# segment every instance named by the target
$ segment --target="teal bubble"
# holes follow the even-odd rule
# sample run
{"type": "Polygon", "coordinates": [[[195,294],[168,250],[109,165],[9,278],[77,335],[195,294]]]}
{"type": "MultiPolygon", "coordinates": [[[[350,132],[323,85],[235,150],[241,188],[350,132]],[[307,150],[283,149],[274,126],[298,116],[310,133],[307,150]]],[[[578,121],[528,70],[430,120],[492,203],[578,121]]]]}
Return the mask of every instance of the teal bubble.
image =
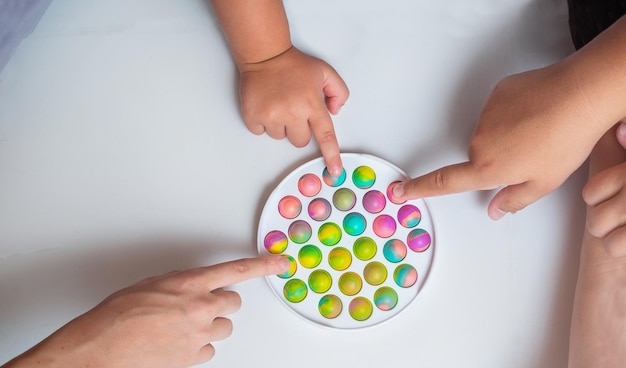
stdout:
{"type": "Polygon", "coordinates": [[[398,295],[396,291],[392,288],[385,286],[376,290],[374,294],[374,303],[380,310],[384,311],[388,311],[392,309],[397,305],[398,301],[398,295]]]}
{"type": "Polygon", "coordinates": [[[407,246],[401,240],[397,239],[389,239],[383,247],[383,255],[388,261],[393,263],[397,263],[401,261],[406,257],[407,253],[407,246]]]}
{"type": "Polygon", "coordinates": [[[394,280],[399,287],[407,288],[413,286],[417,281],[418,276],[417,271],[412,265],[406,264],[402,264],[395,268],[393,276],[394,280]]]}
{"type": "Polygon", "coordinates": [[[327,168],[324,168],[322,176],[324,182],[329,186],[333,187],[337,187],[341,185],[345,182],[347,176],[346,173],[345,169],[342,169],[342,173],[338,176],[337,177],[333,176],[328,172],[327,168]]]}
{"type": "Polygon", "coordinates": [[[354,212],[346,215],[343,220],[343,225],[344,231],[350,235],[355,236],[361,235],[365,231],[366,227],[366,221],[364,216],[359,213],[354,212]]]}

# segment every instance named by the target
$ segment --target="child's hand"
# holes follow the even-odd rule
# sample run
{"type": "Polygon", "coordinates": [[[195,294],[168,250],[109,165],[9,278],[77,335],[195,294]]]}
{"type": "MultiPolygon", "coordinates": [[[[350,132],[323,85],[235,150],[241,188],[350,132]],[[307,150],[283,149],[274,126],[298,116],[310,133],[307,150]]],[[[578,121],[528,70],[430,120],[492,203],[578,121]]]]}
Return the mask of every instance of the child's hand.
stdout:
{"type": "Polygon", "coordinates": [[[577,86],[575,78],[567,76],[562,64],[555,64],[548,67],[511,76],[500,81],[489,96],[479,117],[469,148],[469,161],[445,167],[395,187],[397,195],[406,198],[425,197],[474,190],[486,190],[506,186],[494,196],[487,211],[492,219],[498,219],[510,212],[516,212],[560,186],[586,159],[597,141],[608,128],[601,125],[602,117],[590,108],[588,95],[577,86]]]}
{"type": "Polygon", "coordinates": [[[345,83],[333,68],[325,62],[305,54],[292,47],[285,52],[264,62],[240,66],[240,89],[241,109],[244,121],[251,132],[258,135],[266,133],[272,138],[279,139],[287,137],[295,147],[307,146],[312,134],[318,142],[320,149],[330,173],[337,176],[341,174],[342,166],[339,147],[330,114],[337,114],[348,98],[349,92],[345,83]]]}
{"type": "Polygon", "coordinates": [[[232,331],[232,322],[226,316],[238,310],[241,305],[241,298],[236,292],[223,290],[222,287],[260,276],[283,273],[290,265],[284,257],[275,256],[245,259],[183,271],[178,271],[146,279],[113,294],[91,310],[70,322],[32,349],[8,363],[6,368],[29,367],[37,365],[53,367],[85,366],[104,367],[187,367],[207,361],[213,357],[215,350],[211,343],[229,337],[232,331]]]}
{"type": "MultiPolygon", "coordinates": [[[[583,198],[589,207],[587,213],[587,228],[590,234],[598,238],[602,238],[608,253],[613,256],[626,256],[626,192],[626,162],[608,168],[593,176],[583,188],[583,198]]],[[[622,122],[616,130],[616,138],[623,148],[626,148],[626,125],[622,122]]]]}
{"type": "Polygon", "coordinates": [[[587,214],[587,226],[589,233],[596,237],[602,238],[605,246],[609,254],[613,256],[626,256],[626,162],[605,170],[592,177],[588,182],[583,189],[583,198],[589,207],[587,214]]]}

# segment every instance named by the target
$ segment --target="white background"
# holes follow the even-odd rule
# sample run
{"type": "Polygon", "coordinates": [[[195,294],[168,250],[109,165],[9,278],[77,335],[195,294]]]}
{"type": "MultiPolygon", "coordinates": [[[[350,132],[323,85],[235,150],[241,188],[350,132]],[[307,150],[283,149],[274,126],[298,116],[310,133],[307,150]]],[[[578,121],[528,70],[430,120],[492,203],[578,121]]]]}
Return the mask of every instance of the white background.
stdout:
{"type": "MultiPolygon", "coordinates": [[[[24,40],[0,76],[0,363],[20,353],[112,292],[145,277],[168,271],[254,255],[257,224],[266,196],[289,171],[320,154],[315,143],[298,150],[288,143],[248,133],[239,116],[235,69],[208,2],[200,0],[55,0],[33,34],[24,40]]],[[[296,317],[281,305],[262,278],[235,285],[245,304],[232,318],[236,326],[232,338],[216,344],[217,356],[205,366],[220,367],[364,367],[389,366],[440,367],[561,367],[566,366],[570,317],[585,209],[579,194],[586,175],[581,169],[562,188],[521,212],[495,223],[487,218],[486,206],[493,192],[473,192],[429,199],[437,229],[438,252],[431,278],[422,293],[402,314],[387,323],[360,331],[325,330],[296,317]]],[[[466,149],[476,118],[489,91],[505,75],[549,64],[571,53],[565,0],[386,1],[286,0],[293,41],[302,50],[327,60],[346,79],[352,97],[334,120],[342,151],[369,153],[388,160],[413,176],[466,159],[466,149]]]]}

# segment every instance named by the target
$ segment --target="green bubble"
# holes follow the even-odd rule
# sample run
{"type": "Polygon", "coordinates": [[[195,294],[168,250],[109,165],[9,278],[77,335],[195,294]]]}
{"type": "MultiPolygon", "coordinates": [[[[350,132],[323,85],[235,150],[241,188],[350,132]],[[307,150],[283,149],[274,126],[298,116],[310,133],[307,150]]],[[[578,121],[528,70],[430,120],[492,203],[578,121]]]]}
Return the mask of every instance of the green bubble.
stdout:
{"type": "Polygon", "coordinates": [[[378,262],[371,262],[366,265],[363,272],[363,275],[365,279],[369,284],[374,286],[382,284],[386,279],[388,273],[386,267],[382,263],[378,262]]]}
{"type": "Polygon", "coordinates": [[[332,285],[332,278],[329,272],[322,270],[314,270],[309,276],[308,283],[311,290],[317,293],[324,293],[328,291],[332,285]]]}
{"type": "Polygon", "coordinates": [[[346,272],[340,276],[338,283],[339,289],[346,295],[350,296],[355,295],[361,291],[362,285],[362,279],[357,273],[353,272],[346,272]]]}
{"type": "Polygon", "coordinates": [[[313,268],[319,265],[322,259],[322,253],[318,247],[314,245],[309,244],[304,246],[299,250],[298,255],[298,259],[300,263],[303,267],[309,268],[313,268]]]}
{"type": "Polygon", "coordinates": [[[284,273],[276,275],[281,278],[286,279],[292,277],[295,273],[297,269],[297,263],[293,256],[288,255],[284,255],[290,262],[290,266],[288,270],[284,273]]]}
{"type": "Polygon", "coordinates": [[[321,243],[325,245],[330,246],[335,245],[341,240],[342,236],[341,228],[337,224],[330,222],[321,225],[318,231],[318,237],[321,243]]]}
{"type": "Polygon", "coordinates": [[[350,303],[348,308],[350,316],[354,319],[358,321],[364,321],[368,319],[372,315],[373,311],[373,306],[371,302],[367,299],[363,297],[355,297],[350,303]]]}
{"type": "Polygon", "coordinates": [[[370,188],[374,184],[376,179],[376,175],[373,169],[367,166],[360,166],[355,169],[352,175],[352,179],[354,183],[358,188],[365,189],[370,188]]]}
{"type": "Polygon", "coordinates": [[[333,203],[335,207],[339,210],[344,211],[349,211],[355,206],[356,202],[356,197],[355,193],[351,190],[347,188],[339,188],[333,195],[333,203]]]}
{"type": "Polygon", "coordinates": [[[340,298],[335,295],[330,294],[322,297],[318,304],[318,309],[321,315],[326,318],[330,319],[335,318],[340,314],[343,308],[342,303],[340,298]]]}
{"type": "Polygon", "coordinates": [[[304,281],[297,279],[291,279],[286,282],[283,288],[283,293],[286,299],[291,302],[296,303],[300,302],[306,298],[308,291],[307,287],[304,281]]]}
{"type": "Polygon", "coordinates": [[[331,267],[336,270],[341,271],[345,270],[351,265],[352,261],[352,256],[349,250],[343,247],[337,247],[332,249],[329,253],[328,257],[328,261],[331,267]]]}
{"type": "Polygon", "coordinates": [[[366,261],[372,259],[375,255],[377,251],[377,247],[376,243],[372,238],[366,237],[361,237],[356,240],[353,246],[354,255],[359,259],[366,261]]]}

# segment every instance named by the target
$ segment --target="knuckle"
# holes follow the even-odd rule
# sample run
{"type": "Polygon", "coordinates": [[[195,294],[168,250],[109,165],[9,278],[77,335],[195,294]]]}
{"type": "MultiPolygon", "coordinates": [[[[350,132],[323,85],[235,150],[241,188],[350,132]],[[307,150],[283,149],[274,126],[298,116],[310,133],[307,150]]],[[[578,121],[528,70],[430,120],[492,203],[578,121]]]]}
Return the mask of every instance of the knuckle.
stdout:
{"type": "Polygon", "coordinates": [[[501,208],[506,212],[514,213],[518,211],[522,210],[529,204],[525,202],[516,197],[508,197],[504,199],[503,200],[501,204],[501,208]]]}
{"type": "Polygon", "coordinates": [[[240,260],[233,261],[233,268],[236,273],[243,274],[247,274],[250,270],[251,269],[249,263],[244,259],[238,259],[240,260]]]}
{"type": "Polygon", "coordinates": [[[442,190],[447,187],[446,186],[446,177],[443,173],[442,171],[438,170],[434,172],[432,185],[438,190],[442,190]]]}

